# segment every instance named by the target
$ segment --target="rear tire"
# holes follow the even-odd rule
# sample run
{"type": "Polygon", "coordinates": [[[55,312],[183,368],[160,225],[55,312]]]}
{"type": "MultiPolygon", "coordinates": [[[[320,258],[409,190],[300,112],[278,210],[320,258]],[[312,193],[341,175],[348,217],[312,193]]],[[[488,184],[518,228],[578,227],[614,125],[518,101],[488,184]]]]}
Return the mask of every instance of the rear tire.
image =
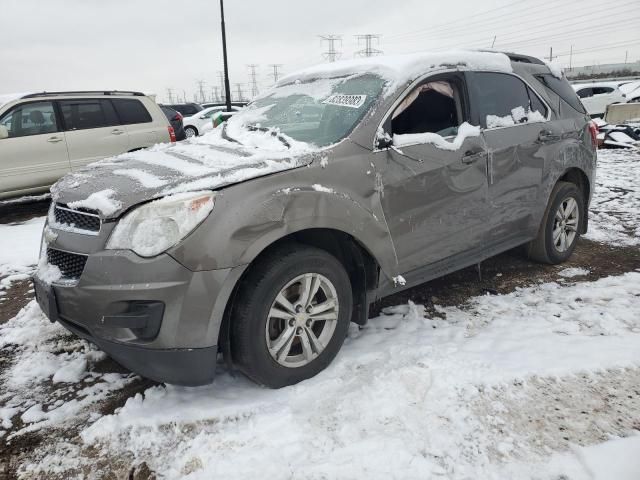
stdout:
{"type": "Polygon", "coordinates": [[[553,264],[558,264],[568,260],[576,246],[585,212],[583,195],[575,184],[561,181],[557,183],[552,192],[536,239],[527,245],[527,251],[529,258],[542,263],[553,264]]]}
{"type": "Polygon", "coordinates": [[[290,243],[286,248],[277,249],[254,265],[243,280],[232,309],[230,330],[231,352],[233,363],[248,377],[258,383],[273,388],[278,388],[294,384],[314,376],[325,368],[335,358],[347,334],[352,312],[352,294],[349,276],[340,262],[324,250],[290,243]]]}

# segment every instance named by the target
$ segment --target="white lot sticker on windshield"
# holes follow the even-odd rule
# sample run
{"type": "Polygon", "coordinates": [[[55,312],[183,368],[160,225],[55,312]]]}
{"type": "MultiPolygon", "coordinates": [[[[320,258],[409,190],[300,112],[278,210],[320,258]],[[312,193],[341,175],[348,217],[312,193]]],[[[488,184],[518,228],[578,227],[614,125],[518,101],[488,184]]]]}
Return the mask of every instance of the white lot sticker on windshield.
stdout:
{"type": "Polygon", "coordinates": [[[367,97],[366,95],[333,94],[321,103],[332,105],[342,106],[354,108],[358,108],[363,105],[367,97]]]}

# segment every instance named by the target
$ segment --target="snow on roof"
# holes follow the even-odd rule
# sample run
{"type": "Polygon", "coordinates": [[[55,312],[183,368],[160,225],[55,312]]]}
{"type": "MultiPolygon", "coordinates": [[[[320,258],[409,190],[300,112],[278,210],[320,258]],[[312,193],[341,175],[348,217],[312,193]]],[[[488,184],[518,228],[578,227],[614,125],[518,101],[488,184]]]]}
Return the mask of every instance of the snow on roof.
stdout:
{"type": "Polygon", "coordinates": [[[512,72],[511,60],[504,53],[494,52],[453,50],[444,52],[434,53],[426,52],[410,54],[389,56],[378,56],[317,65],[283,77],[277,85],[287,84],[301,77],[314,78],[332,78],[346,75],[362,73],[376,73],[392,82],[387,91],[392,91],[394,87],[401,85],[429,72],[453,67],[462,70],[481,69],[512,72]]]}

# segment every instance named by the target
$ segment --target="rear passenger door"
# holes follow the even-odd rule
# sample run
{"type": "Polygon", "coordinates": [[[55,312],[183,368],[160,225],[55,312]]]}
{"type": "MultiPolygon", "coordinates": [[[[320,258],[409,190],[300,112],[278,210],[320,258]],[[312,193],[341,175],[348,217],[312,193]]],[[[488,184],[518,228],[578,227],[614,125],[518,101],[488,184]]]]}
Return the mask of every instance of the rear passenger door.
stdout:
{"type": "Polygon", "coordinates": [[[59,101],[60,108],[65,128],[70,161],[72,169],[80,168],[91,162],[115,155],[127,152],[130,148],[125,128],[120,123],[110,100],[106,99],[72,99],[59,101]]]}
{"type": "Polygon", "coordinates": [[[553,153],[554,145],[559,142],[561,135],[559,127],[548,121],[550,112],[548,107],[534,91],[518,76],[504,73],[484,72],[469,73],[473,106],[483,131],[483,135],[488,151],[488,193],[491,216],[490,223],[489,245],[497,250],[509,248],[534,236],[538,228],[537,205],[541,200],[541,183],[546,160],[553,153]]]}
{"type": "Polygon", "coordinates": [[[161,121],[153,121],[152,116],[143,103],[138,99],[124,99],[120,98],[112,100],[120,121],[127,133],[130,147],[131,150],[145,148],[167,140],[167,131],[164,120],[165,120],[164,114],[161,121]]]}

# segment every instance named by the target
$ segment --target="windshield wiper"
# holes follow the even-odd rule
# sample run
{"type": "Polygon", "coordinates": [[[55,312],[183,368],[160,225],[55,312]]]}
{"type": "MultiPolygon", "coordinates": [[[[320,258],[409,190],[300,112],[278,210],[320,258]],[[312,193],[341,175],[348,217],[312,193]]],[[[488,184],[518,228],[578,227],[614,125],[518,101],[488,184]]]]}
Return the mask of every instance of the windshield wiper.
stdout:
{"type": "Polygon", "coordinates": [[[250,131],[259,131],[269,133],[274,137],[275,137],[284,145],[290,150],[291,146],[284,136],[283,136],[275,130],[271,128],[263,127],[253,124],[255,125],[247,125],[246,128],[250,131]]]}

